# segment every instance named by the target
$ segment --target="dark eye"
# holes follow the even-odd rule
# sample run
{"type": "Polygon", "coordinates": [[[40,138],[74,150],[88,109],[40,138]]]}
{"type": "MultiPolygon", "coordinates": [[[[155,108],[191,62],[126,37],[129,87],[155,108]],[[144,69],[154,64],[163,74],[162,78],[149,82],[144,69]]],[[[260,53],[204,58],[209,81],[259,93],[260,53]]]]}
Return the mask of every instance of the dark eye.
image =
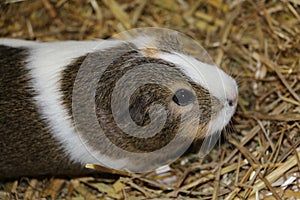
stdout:
{"type": "Polygon", "coordinates": [[[194,103],[195,98],[196,98],[194,94],[190,91],[185,89],[180,89],[176,91],[175,94],[172,99],[173,99],[173,100],[177,105],[181,106],[185,106],[191,104],[193,101],[194,103]]]}

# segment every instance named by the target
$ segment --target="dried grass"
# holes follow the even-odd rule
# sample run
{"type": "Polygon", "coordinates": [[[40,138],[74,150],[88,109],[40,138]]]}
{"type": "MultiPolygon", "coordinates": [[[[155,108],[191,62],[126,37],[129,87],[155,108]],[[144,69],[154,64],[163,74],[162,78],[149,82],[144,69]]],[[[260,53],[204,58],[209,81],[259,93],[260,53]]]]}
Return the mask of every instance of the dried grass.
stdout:
{"type": "Polygon", "coordinates": [[[30,179],[23,179],[1,184],[0,199],[38,199],[48,197],[54,199],[183,199],[300,199],[300,161],[300,58],[300,1],[296,0],[243,1],[239,0],[229,1],[217,0],[213,1],[203,0],[154,1],[138,0],[131,1],[119,0],[90,0],[72,1],[62,0],[20,1],[6,0],[1,9],[0,26],[0,36],[47,41],[72,39],[77,40],[103,38],[130,28],[152,26],[174,29],[191,36],[205,46],[216,63],[236,77],[239,82],[239,105],[233,121],[235,129],[228,137],[228,141],[202,160],[192,155],[183,157],[171,165],[172,169],[169,174],[162,176],[154,173],[125,175],[107,179],[101,178],[86,177],[68,180],[55,178],[42,180],[30,179]],[[168,178],[176,178],[176,181],[164,184],[168,178]]]}

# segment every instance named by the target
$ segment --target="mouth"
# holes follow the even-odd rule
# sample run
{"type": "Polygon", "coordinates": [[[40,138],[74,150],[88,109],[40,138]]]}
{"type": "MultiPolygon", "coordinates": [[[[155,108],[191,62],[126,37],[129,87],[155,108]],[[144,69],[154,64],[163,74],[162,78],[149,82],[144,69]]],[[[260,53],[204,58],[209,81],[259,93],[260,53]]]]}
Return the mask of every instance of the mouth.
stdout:
{"type": "Polygon", "coordinates": [[[212,135],[220,132],[225,128],[230,121],[235,111],[237,105],[236,103],[232,104],[230,104],[226,102],[223,108],[214,116],[212,116],[212,118],[210,122],[209,123],[207,134],[206,136],[212,135]]]}

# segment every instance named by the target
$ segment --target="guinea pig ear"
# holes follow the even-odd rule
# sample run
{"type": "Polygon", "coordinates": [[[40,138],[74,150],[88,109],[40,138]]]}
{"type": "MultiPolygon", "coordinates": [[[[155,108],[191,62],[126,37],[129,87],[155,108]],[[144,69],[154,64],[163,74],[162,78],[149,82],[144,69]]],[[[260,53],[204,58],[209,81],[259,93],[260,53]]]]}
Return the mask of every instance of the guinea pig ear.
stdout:
{"type": "MultiPolygon", "coordinates": [[[[99,78],[109,66],[111,67],[116,65],[120,65],[120,63],[124,62],[125,57],[123,56],[134,52],[140,56],[143,55],[136,46],[132,43],[126,41],[116,40],[104,41],[99,41],[99,44],[95,47],[93,51],[88,54],[83,61],[78,72],[80,75],[75,79],[79,82],[84,80],[89,82],[94,88],[99,78]]],[[[81,82],[84,83],[86,82],[81,82]]]]}
{"type": "Polygon", "coordinates": [[[158,48],[159,49],[163,51],[172,52],[185,53],[182,42],[180,41],[178,33],[173,31],[171,32],[167,32],[161,35],[157,38],[158,48]]]}
{"type": "Polygon", "coordinates": [[[213,61],[213,60],[205,49],[194,40],[188,36],[175,31],[163,31],[161,35],[156,35],[156,39],[157,45],[159,50],[167,52],[174,52],[182,54],[188,55],[200,61],[211,65],[215,65],[213,61]]]}

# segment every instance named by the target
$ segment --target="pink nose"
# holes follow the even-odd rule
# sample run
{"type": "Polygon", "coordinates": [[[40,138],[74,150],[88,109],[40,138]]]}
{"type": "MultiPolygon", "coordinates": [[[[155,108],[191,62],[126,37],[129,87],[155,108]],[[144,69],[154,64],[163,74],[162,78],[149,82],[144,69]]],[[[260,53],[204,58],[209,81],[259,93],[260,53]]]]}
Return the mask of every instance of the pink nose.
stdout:
{"type": "Polygon", "coordinates": [[[231,99],[227,99],[229,107],[230,106],[235,106],[237,103],[237,97],[231,99]]]}

